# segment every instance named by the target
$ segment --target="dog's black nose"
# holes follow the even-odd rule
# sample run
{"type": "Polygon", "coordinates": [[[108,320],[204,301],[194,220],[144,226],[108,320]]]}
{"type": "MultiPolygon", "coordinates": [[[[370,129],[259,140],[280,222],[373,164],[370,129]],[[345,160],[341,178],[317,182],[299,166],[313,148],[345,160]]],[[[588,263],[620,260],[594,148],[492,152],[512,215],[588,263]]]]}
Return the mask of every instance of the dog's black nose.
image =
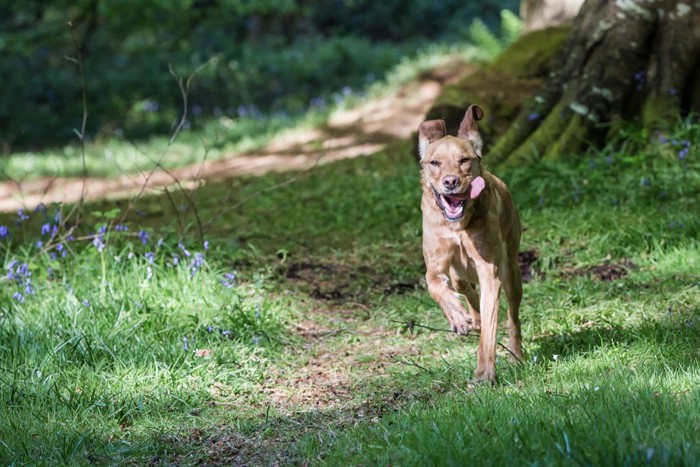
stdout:
{"type": "Polygon", "coordinates": [[[449,175],[444,177],[443,176],[442,182],[444,187],[448,190],[452,190],[458,187],[459,183],[459,178],[456,176],[449,175]]]}

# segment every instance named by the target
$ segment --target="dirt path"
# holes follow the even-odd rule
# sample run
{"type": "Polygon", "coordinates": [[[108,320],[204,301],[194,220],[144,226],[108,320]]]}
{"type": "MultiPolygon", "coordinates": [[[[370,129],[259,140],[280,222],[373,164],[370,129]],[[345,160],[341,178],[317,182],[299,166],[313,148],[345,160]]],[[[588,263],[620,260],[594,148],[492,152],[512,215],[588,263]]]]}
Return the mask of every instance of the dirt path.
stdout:
{"type": "Polygon", "coordinates": [[[377,100],[369,101],[353,109],[336,113],[331,116],[325,128],[306,131],[291,131],[281,135],[261,150],[247,154],[233,154],[229,157],[214,161],[208,161],[166,172],[161,170],[151,173],[126,174],[113,179],[91,178],[50,178],[31,181],[0,183],[0,212],[16,211],[21,208],[31,209],[40,203],[77,202],[82,197],[87,200],[107,198],[125,198],[140,192],[153,192],[179,182],[184,186],[195,186],[202,180],[217,181],[242,175],[259,175],[271,171],[301,170],[310,166],[375,153],[394,140],[408,138],[417,128],[427,110],[439,94],[444,83],[455,79],[458,73],[455,66],[453,71],[442,71],[421,82],[404,86],[397,92],[377,100]]]}

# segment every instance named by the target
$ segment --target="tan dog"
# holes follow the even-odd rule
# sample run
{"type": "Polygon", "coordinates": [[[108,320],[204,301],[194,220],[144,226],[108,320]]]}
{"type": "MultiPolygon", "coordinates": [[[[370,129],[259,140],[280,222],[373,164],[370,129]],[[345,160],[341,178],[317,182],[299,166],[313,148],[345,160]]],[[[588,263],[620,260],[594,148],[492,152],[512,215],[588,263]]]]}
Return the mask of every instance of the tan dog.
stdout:
{"type": "Polygon", "coordinates": [[[423,215],[423,252],[427,270],[426,277],[430,295],[439,304],[453,331],[460,335],[466,335],[472,328],[481,330],[475,378],[480,381],[496,381],[495,363],[500,289],[503,285],[508,301],[508,319],[509,349],[518,359],[523,360],[519,311],[522,294],[522,281],[518,258],[521,229],[519,217],[508,189],[502,181],[481,167],[482,142],[475,122],[483,117],[483,111],[479,106],[470,105],[459,129],[458,137],[446,136],[445,120],[424,121],[419,128],[419,146],[423,191],[421,206],[423,215]],[[466,295],[468,312],[460,299],[466,295]],[[480,298],[474,287],[479,284],[480,298]]]}

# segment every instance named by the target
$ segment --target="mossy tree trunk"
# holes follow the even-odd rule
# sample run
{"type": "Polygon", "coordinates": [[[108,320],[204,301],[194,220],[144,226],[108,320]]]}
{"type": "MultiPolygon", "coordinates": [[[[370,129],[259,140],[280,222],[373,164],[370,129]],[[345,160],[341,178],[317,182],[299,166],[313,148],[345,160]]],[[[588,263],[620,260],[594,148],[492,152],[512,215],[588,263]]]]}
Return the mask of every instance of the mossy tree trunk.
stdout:
{"type": "Polygon", "coordinates": [[[563,51],[551,73],[531,103],[525,106],[509,129],[492,148],[487,157],[490,164],[517,164],[536,157],[554,159],[564,157],[581,150],[583,146],[602,134],[610,122],[641,116],[646,128],[662,130],[676,122],[679,115],[689,110],[700,111],[700,98],[700,2],[696,0],[586,0],[575,20],[563,51]]]}

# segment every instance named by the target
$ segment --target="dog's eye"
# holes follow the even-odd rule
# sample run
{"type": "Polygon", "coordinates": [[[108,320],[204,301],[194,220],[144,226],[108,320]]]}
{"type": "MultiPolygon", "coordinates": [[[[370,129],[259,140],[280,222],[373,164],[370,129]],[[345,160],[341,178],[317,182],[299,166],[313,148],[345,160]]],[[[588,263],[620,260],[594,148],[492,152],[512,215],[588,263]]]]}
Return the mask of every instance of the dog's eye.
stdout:
{"type": "Polygon", "coordinates": [[[460,165],[466,163],[470,161],[470,159],[466,157],[463,157],[458,161],[460,165]]]}
{"type": "Polygon", "coordinates": [[[437,160],[432,160],[428,162],[431,163],[429,164],[433,166],[436,167],[440,166],[440,162],[437,160]]]}

